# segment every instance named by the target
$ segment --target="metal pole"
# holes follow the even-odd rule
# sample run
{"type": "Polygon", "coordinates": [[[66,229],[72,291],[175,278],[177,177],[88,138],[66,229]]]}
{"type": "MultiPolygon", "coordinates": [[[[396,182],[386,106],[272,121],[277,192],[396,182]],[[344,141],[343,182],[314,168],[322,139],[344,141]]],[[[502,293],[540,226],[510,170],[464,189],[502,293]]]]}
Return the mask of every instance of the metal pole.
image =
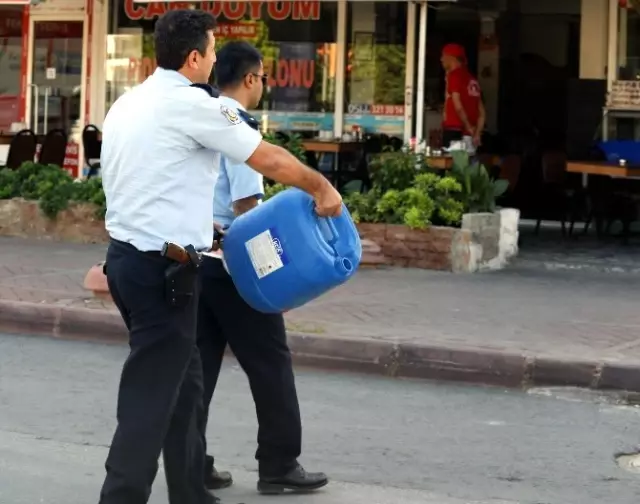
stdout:
{"type": "Polygon", "coordinates": [[[619,4],[618,0],[609,0],[608,38],[607,77],[607,91],[610,92],[612,88],[612,84],[617,78],[617,73],[618,63],[617,59],[618,47],[618,20],[619,4]]]}
{"type": "Polygon", "coordinates": [[[39,105],[39,89],[37,85],[32,83],[28,85],[32,89],[32,93],[33,98],[32,102],[33,104],[32,117],[34,122],[31,129],[33,130],[34,134],[38,134],[39,105]]]}
{"type": "Polygon", "coordinates": [[[337,45],[336,67],[335,82],[336,82],[335,91],[334,126],[334,135],[337,139],[342,136],[344,123],[344,115],[346,67],[347,37],[347,0],[338,0],[337,39],[336,47],[337,45]]]}
{"type": "Polygon", "coordinates": [[[413,93],[415,73],[415,36],[416,4],[412,1],[408,2],[407,21],[406,54],[405,89],[404,118],[404,140],[405,144],[409,143],[413,132],[413,117],[414,113],[413,106],[414,93],[413,93]]]}
{"type": "Polygon", "coordinates": [[[426,77],[425,73],[426,57],[427,29],[427,14],[428,6],[426,1],[420,4],[419,32],[418,49],[418,55],[416,101],[416,141],[418,145],[424,140],[424,113],[425,83],[426,77]]]}
{"type": "Polygon", "coordinates": [[[48,132],[48,112],[49,102],[50,88],[51,87],[47,86],[44,91],[44,110],[43,114],[44,116],[44,120],[43,118],[44,124],[43,133],[46,135],[48,132]]]}

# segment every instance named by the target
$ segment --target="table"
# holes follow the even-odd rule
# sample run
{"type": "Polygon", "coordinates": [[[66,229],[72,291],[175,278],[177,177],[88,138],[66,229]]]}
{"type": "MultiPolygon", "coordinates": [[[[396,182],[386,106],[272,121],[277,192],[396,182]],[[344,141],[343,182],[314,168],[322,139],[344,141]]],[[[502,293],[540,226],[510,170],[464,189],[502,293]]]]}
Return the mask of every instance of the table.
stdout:
{"type": "Polygon", "coordinates": [[[625,178],[640,177],[640,165],[629,165],[621,166],[617,164],[605,161],[567,161],[566,171],[573,173],[580,173],[584,175],[596,175],[620,178],[625,178]]]}
{"type": "Polygon", "coordinates": [[[450,170],[453,165],[453,158],[450,156],[427,156],[424,158],[428,168],[438,170],[450,170]]]}
{"type": "Polygon", "coordinates": [[[345,142],[337,140],[330,140],[308,139],[302,141],[302,145],[307,151],[319,153],[330,153],[339,154],[347,152],[356,152],[362,148],[363,144],[359,142],[345,142]]]}
{"type": "MultiPolygon", "coordinates": [[[[453,158],[450,156],[441,155],[443,156],[429,156],[425,157],[426,165],[427,163],[428,168],[438,170],[450,170],[453,165],[453,158]]],[[[485,165],[485,168],[490,172],[492,166],[501,166],[501,157],[496,155],[491,155],[490,166],[485,165]]]]}

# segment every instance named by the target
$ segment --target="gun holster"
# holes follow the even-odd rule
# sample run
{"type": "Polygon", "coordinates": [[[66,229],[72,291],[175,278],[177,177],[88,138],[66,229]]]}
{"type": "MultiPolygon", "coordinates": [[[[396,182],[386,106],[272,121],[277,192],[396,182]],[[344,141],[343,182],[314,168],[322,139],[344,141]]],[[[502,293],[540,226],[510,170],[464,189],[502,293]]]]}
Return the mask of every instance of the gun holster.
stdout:
{"type": "Polygon", "coordinates": [[[165,271],[165,297],[169,305],[176,308],[182,308],[186,306],[191,302],[195,295],[197,287],[197,279],[198,269],[202,260],[195,250],[193,246],[189,245],[185,249],[189,255],[191,261],[184,263],[172,263],[165,271]]]}

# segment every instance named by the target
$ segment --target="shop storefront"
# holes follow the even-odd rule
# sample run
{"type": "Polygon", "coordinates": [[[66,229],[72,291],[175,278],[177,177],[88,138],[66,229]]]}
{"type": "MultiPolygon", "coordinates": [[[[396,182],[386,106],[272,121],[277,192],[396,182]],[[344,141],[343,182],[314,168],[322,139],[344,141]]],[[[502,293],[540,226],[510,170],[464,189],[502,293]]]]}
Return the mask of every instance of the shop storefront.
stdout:
{"type": "MultiPolygon", "coordinates": [[[[95,49],[92,45],[96,35],[93,30],[94,2],[82,0],[63,0],[31,4],[16,0],[9,3],[0,1],[0,134],[3,139],[10,138],[12,133],[24,128],[30,128],[40,139],[51,130],[60,129],[68,135],[68,142],[64,166],[73,175],[79,175],[81,162],[81,134],[83,126],[92,121],[92,69],[96,64],[95,49]]],[[[0,154],[0,162],[5,158],[8,147],[7,142],[2,142],[0,154]]]]}
{"type": "MultiPolygon", "coordinates": [[[[296,1],[292,2],[203,2],[194,5],[198,8],[207,9],[215,15],[219,23],[216,33],[218,48],[229,40],[245,40],[257,46],[265,57],[265,69],[269,75],[268,90],[263,100],[263,108],[256,112],[265,118],[269,129],[300,131],[312,131],[350,129],[355,123],[369,130],[400,136],[404,135],[407,6],[406,2],[363,2],[296,1]]],[[[132,0],[114,0],[108,24],[107,46],[106,107],[126,90],[145,79],[154,69],[152,36],[155,20],[167,10],[181,5],[169,3],[136,3],[132,0]]]]}
{"type": "Polygon", "coordinates": [[[514,2],[481,0],[472,8],[470,2],[434,1],[427,3],[407,1],[325,0],[206,2],[197,3],[125,0],[46,0],[32,5],[20,0],[0,0],[0,133],[8,133],[25,124],[41,135],[53,128],[63,128],[70,136],[66,167],[77,174],[78,159],[82,159],[80,133],[86,124],[101,125],[104,115],[115,99],[153,73],[155,62],[152,37],[155,20],[169,9],[191,7],[209,10],[218,18],[217,38],[220,46],[229,40],[246,39],[263,51],[270,84],[260,109],[255,112],[269,129],[308,133],[331,131],[338,137],[358,124],[364,131],[395,136],[407,142],[413,137],[427,138],[438,127],[444,91],[438,53],[443,43],[454,41],[468,46],[470,67],[478,74],[487,103],[489,128],[496,131],[505,109],[505,92],[500,86],[504,57],[514,50],[507,36],[513,24],[521,51],[532,45],[555,65],[568,65],[565,46],[557,50],[555,39],[564,41],[573,26],[562,19],[577,18],[580,77],[609,79],[610,90],[621,73],[623,79],[638,79],[638,14],[626,0],[573,0],[563,12],[554,1],[520,0],[519,11],[528,14],[527,22],[514,24],[509,10],[514,2]],[[561,20],[550,25],[548,15],[557,15],[561,20]],[[548,30],[542,38],[540,28],[548,30]]]}

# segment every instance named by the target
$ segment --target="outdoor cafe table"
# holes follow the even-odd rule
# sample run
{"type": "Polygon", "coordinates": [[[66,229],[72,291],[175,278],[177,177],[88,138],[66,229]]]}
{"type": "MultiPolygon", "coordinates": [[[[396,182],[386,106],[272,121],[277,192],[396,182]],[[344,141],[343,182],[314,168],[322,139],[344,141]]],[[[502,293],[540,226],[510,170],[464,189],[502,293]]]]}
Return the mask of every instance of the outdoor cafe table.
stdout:
{"type": "Polygon", "coordinates": [[[593,175],[606,176],[618,178],[631,178],[640,177],[640,165],[629,165],[621,166],[618,164],[605,161],[570,161],[567,163],[566,172],[579,173],[585,175],[593,175]]]}
{"type": "MultiPolygon", "coordinates": [[[[450,170],[453,165],[453,158],[450,156],[446,156],[443,155],[439,156],[426,156],[425,158],[428,168],[436,170],[450,170]]],[[[501,165],[501,160],[500,156],[494,155],[491,158],[491,166],[496,166],[496,167],[501,165]]],[[[490,166],[486,166],[487,170],[491,168],[490,166]]]]}

